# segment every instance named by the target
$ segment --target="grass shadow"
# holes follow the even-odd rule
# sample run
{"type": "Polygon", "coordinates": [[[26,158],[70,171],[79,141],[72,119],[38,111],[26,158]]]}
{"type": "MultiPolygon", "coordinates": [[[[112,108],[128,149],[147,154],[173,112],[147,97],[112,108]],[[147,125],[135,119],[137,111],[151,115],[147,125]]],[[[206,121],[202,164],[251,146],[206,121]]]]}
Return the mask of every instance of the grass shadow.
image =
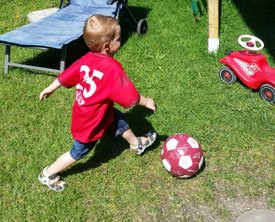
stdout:
{"type": "MultiPolygon", "coordinates": [[[[236,6],[241,16],[242,16],[246,23],[253,32],[255,36],[259,38],[265,43],[265,47],[269,52],[275,59],[275,46],[273,40],[275,33],[275,26],[274,28],[275,20],[275,2],[272,0],[261,1],[261,0],[248,1],[244,0],[233,0],[233,2],[236,6]]],[[[251,34],[249,33],[240,33],[240,35],[245,34],[251,34]]]]}
{"type": "Polygon", "coordinates": [[[129,6],[130,11],[135,19],[136,21],[132,18],[127,10],[125,10],[123,14],[121,14],[120,20],[120,24],[122,29],[121,38],[122,36],[122,41],[121,45],[122,47],[133,34],[137,33],[137,22],[141,19],[146,19],[146,18],[152,9],[148,8],[141,7],[129,6]]]}
{"type": "MultiPolygon", "coordinates": [[[[125,149],[129,149],[128,143],[120,137],[115,138],[107,135],[98,142],[94,149],[95,149],[92,155],[86,162],[82,163],[77,163],[68,169],[61,173],[62,177],[65,177],[69,175],[76,174],[98,167],[105,163],[106,163],[120,155],[125,149]]],[[[136,135],[139,136],[146,134],[149,130],[153,129],[152,124],[145,118],[153,113],[144,107],[136,106],[125,114],[128,120],[128,122],[131,128],[136,135]]],[[[161,142],[166,140],[169,137],[166,135],[158,135],[158,136],[154,144],[148,148],[144,154],[153,150],[157,148],[161,142]]]]}

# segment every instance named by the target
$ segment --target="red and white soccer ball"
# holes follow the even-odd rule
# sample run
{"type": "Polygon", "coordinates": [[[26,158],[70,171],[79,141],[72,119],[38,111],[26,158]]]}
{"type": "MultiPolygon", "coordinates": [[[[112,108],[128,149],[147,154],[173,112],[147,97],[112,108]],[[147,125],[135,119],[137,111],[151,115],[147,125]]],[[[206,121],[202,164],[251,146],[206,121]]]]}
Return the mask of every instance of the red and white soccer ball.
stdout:
{"type": "Polygon", "coordinates": [[[167,171],[173,175],[180,178],[185,178],[190,177],[196,174],[202,165],[204,160],[202,151],[199,143],[192,137],[186,134],[175,134],[167,139],[164,144],[162,148],[161,153],[162,162],[167,171]]]}

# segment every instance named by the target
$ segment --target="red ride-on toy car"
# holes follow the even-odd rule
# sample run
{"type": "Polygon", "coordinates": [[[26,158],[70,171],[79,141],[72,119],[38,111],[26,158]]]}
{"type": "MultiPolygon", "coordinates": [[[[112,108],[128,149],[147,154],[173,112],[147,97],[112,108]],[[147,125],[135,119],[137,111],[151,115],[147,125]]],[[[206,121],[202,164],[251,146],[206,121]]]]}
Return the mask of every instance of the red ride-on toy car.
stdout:
{"type": "Polygon", "coordinates": [[[258,38],[250,35],[241,35],[238,40],[239,44],[246,49],[238,51],[232,52],[233,51],[227,52],[227,56],[220,60],[220,62],[226,65],[220,69],[219,75],[222,81],[226,83],[234,83],[237,79],[237,77],[247,86],[253,89],[259,89],[259,92],[262,99],[268,102],[273,103],[275,102],[275,68],[271,68],[267,63],[265,56],[257,52],[253,52],[260,50],[264,47],[264,43],[258,38]]]}

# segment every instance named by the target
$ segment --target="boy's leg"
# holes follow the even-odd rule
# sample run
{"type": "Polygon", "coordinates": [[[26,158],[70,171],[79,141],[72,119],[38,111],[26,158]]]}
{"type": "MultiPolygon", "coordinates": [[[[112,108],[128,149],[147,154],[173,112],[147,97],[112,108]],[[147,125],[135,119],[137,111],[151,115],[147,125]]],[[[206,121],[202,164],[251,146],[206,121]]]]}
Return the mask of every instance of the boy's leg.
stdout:
{"type": "Polygon", "coordinates": [[[124,138],[130,145],[130,147],[136,154],[141,155],[147,147],[151,146],[155,141],[156,140],[157,134],[156,132],[152,130],[150,131],[145,135],[140,137],[136,137],[130,128],[129,128],[121,134],[122,138],[124,138]]]}
{"type": "Polygon", "coordinates": [[[47,168],[46,172],[49,176],[50,175],[56,174],[60,172],[71,165],[77,161],[71,157],[70,150],[62,155],[51,165],[47,168]]]}
{"type": "Polygon", "coordinates": [[[129,127],[128,129],[123,132],[120,134],[124,140],[125,139],[130,145],[131,146],[137,146],[138,144],[138,140],[134,133],[133,132],[129,127]]]}
{"type": "Polygon", "coordinates": [[[44,168],[44,170],[39,174],[38,178],[40,182],[46,185],[51,189],[56,191],[60,191],[64,189],[66,183],[60,180],[60,177],[56,175],[58,173],[70,166],[78,160],[79,160],[85,157],[91,150],[95,145],[97,141],[95,141],[88,143],[82,143],[76,140],[75,139],[73,146],[71,150],[61,155],[51,166],[44,168]]]}
{"type": "Polygon", "coordinates": [[[136,136],[130,128],[128,124],[127,120],[124,114],[118,110],[114,108],[114,120],[110,128],[109,133],[110,133],[116,136],[121,135],[123,139],[124,139],[129,143],[131,148],[139,155],[144,152],[145,149],[152,144],[153,144],[156,138],[156,132],[151,131],[144,136],[140,137],[136,137],[136,136]]]}

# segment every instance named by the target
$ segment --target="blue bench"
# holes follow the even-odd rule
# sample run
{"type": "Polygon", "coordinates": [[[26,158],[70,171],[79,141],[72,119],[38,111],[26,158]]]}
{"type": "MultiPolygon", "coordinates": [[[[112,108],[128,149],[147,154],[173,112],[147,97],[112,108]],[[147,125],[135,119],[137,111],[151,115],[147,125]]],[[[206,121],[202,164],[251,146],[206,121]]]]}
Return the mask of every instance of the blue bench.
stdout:
{"type": "MultiPolygon", "coordinates": [[[[65,5],[65,0],[61,0],[60,9],[52,14],[39,20],[23,26],[4,34],[0,35],[0,44],[6,45],[5,56],[4,74],[7,74],[10,66],[34,69],[59,73],[63,72],[65,68],[65,63],[68,44],[82,36],[84,26],[86,19],[95,14],[100,14],[115,17],[118,19],[122,7],[126,7],[132,17],[134,18],[127,5],[127,1],[123,0],[70,0],[69,5],[65,5]],[[16,46],[27,47],[37,49],[54,49],[61,50],[60,66],[59,69],[54,69],[36,66],[34,66],[10,62],[11,50],[11,46],[16,46]]],[[[135,19],[138,25],[138,34],[143,35],[147,30],[147,25],[146,21],[142,19],[138,23],[135,19]]]]}

